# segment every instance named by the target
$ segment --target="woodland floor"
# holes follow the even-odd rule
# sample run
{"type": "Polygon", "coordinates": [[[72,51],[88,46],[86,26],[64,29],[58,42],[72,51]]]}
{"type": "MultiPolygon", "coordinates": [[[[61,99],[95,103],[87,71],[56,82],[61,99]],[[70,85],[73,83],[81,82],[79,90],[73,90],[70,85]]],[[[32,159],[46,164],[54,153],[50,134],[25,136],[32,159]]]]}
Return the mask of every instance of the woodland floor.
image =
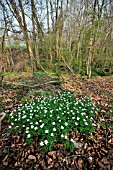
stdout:
{"type": "Polygon", "coordinates": [[[66,89],[74,91],[74,95],[78,97],[88,96],[92,97],[93,101],[97,104],[101,105],[99,112],[97,116],[100,121],[104,119],[106,125],[105,127],[98,125],[95,132],[88,140],[85,135],[86,134],[82,134],[73,132],[71,134],[76,142],[80,142],[83,143],[83,147],[79,149],[76,149],[72,152],[68,151],[64,148],[62,144],[58,143],[55,144],[53,151],[45,153],[38,148],[36,140],[29,146],[27,146],[22,136],[17,136],[8,134],[7,129],[8,131],[8,120],[6,119],[3,120],[2,127],[0,134],[0,170],[34,170],[34,169],[41,170],[55,170],[53,169],[60,170],[99,170],[113,170],[113,129],[108,125],[108,121],[109,122],[113,123],[113,117],[109,118],[108,110],[113,107],[113,77],[91,78],[92,79],[80,78],[73,78],[69,76],[64,76],[60,77],[61,81],[61,85],[56,85],[53,83],[54,81],[48,78],[25,78],[24,80],[24,85],[14,85],[20,82],[23,84],[23,75],[20,79],[14,80],[6,78],[3,82],[2,91],[0,97],[0,112],[5,112],[8,114],[23,100],[25,96],[32,98],[33,94],[35,98],[35,96],[39,94],[35,91],[38,90],[40,94],[40,89],[43,91],[49,91],[53,93],[58,90],[64,90],[66,89]],[[27,85],[25,84],[26,79],[27,85]]]}

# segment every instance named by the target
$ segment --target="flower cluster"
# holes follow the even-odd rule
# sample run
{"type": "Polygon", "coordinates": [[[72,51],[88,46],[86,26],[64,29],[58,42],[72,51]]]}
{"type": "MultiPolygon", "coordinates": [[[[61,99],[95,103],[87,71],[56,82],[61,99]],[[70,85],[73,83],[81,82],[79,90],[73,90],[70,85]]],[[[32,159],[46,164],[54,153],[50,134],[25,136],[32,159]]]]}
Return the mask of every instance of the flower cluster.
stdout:
{"type": "Polygon", "coordinates": [[[38,97],[35,101],[27,102],[23,104],[21,104],[10,114],[9,118],[10,124],[9,128],[13,130],[14,130],[15,128],[18,133],[23,133],[27,143],[31,143],[34,138],[35,137],[40,136],[40,140],[39,145],[40,147],[45,148],[49,150],[51,149],[57,139],[59,138],[63,141],[67,140],[68,138],[67,134],[72,130],[77,131],[91,133],[95,130],[95,117],[97,110],[94,104],[90,98],[86,97],[82,98],[83,99],[76,98],[73,96],[71,92],[58,92],[55,96],[51,96],[47,98],[43,97],[38,97]]]}

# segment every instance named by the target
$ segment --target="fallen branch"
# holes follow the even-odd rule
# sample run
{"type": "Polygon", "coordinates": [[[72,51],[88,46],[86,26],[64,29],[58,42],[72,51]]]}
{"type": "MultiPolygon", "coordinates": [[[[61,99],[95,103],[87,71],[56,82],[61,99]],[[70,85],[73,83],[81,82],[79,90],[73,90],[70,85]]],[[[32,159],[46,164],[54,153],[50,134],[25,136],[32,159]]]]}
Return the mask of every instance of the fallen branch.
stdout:
{"type": "Polygon", "coordinates": [[[45,84],[49,84],[58,83],[59,82],[60,84],[60,81],[52,80],[54,81],[45,82],[45,84]]]}
{"type": "Polygon", "coordinates": [[[12,85],[25,87],[32,88],[40,86],[39,84],[33,85],[31,86],[24,84],[13,83],[8,81],[3,81],[4,84],[7,84],[12,85]]]}
{"type": "Polygon", "coordinates": [[[46,82],[42,84],[36,84],[31,86],[29,85],[24,84],[14,83],[7,81],[3,81],[4,84],[15,85],[16,86],[25,87],[32,88],[39,87],[49,84],[57,83],[59,81],[52,81],[46,82]]]}
{"type": "Polygon", "coordinates": [[[72,70],[66,62],[63,56],[61,56],[64,62],[64,63],[73,75],[75,75],[74,71],[72,70]]]}

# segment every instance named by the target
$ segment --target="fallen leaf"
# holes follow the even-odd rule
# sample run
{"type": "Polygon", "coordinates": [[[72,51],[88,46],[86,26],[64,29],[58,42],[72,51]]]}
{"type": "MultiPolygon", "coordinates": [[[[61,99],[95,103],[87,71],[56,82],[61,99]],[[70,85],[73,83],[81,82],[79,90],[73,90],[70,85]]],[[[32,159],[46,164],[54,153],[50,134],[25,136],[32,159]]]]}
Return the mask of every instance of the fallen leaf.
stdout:
{"type": "Polygon", "coordinates": [[[53,159],[56,159],[56,151],[50,151],[52,152],[48,152],[48,156],[53,157],[53,159]]]}
{"type": "Polygon", "coordinates": [[[83,160],[81,159],[79,159],[78,162],[79,169],[82,169],[83,167],[83,160]]]}
{"type": "Polygon", "coordinates": [[[109,165],[110,163],[106,157],[104,157],[103,159],[102,157],[101,163],[103,163],[105,165],[109,165]]]}
{"type": "Polygon", "coordinates": [[[28,158],[30,160],[36,160],[36,157],[32,155],[29,155],[28,158]]]}
{"type": "Polygon", "coordinates": [[[14,166],[18,166],[18,162],[17,161],[14,165],[14,166]]]}
{"type": "Polygon", "coordinates": [[[108,152],[108,150],[106,150],[102,148],[101,151],[105,153],[106,155],[108,152]]]}
{"type": "Polygon", "coordinates": [[[52,161],[53,160],[46,155],[46,157],[48,165],[50,165],[52,161]]]}
{"type": "Polygon", "coordinates": [[[100,162],[98,162],[99,167],[103,169],[101,170],[106,170],[106,167],[100,162]]]}
{"type": "Polygon", "coordinates": [[[3,162],[3,165],[6,166],[8,165],[8,162],[3,162]]]}
{"type": "Polygon", "coordinates": [[[84,145],[82,143],[74,141],[72,138],[71,141],[74,145],[75,148],[78,149],[82,147],[84,145]]]}

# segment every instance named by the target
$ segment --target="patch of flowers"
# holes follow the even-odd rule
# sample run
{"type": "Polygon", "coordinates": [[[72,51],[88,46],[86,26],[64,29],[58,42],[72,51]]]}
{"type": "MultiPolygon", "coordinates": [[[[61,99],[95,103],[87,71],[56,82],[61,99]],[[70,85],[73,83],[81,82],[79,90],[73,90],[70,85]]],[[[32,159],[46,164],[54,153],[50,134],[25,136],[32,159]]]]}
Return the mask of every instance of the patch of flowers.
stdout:
{"type": "Polygon", "coordinates": [[[72,131],[87,132],[85,133],[91,134],[95,129],[95,122],[96,114],[97,110],[94,104],[90,98],[86,97],[80,99],[73,96],[72,92],[68,91],[62,93],[59,90],[55,96],[51,96],[47,98],[45,97],[38,97],[35,101],[27,102],[23,104],[20,104],[9,116],[10,125],[9,127],[12,131],[16,130],[18,134],[19,133],[22,133],[28,144],[32,142],[35,137],[38,137],[39,141],[39,145],[43,150],[48,151],[46,150],[51,150],[58,138],[65,146],[70,147],[68,136],[68,133],[72,131]]]}

